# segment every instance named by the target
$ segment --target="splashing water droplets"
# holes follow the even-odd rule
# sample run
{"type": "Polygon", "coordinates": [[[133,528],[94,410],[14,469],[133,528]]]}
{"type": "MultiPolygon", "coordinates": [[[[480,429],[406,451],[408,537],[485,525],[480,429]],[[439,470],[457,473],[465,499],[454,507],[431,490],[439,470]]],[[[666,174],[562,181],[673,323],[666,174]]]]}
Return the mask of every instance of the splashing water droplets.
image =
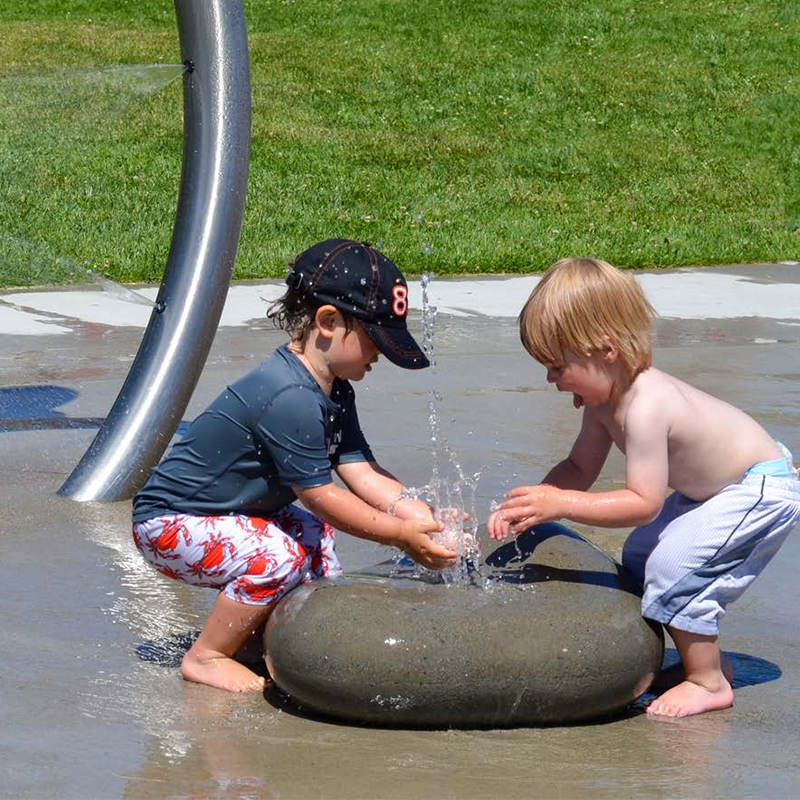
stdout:
{"type": "MultiPolygon", "coordinates": [[[[466,476],[455,452],[442,434],[439,410],[443,397],[433,385],[429,391],[428,409],[429,415],[429,437],[432,449],[432,476],[427,486],[409,491],[413,497],[424,499],[436,509],[436,517],[444,526],[444,530],[432,535],[434,540],[457,553],[457,562],[455,566],[438,572],[447,584],[470,582],[474,574],[480,575],[476,564],[479,554],[475,508],[476,489],[481,472],[466,476]],[[444,473],[445,469],[455,472],[455,479],[449,479],[444,473]]],[[[434,354],[434,334],[437,309],[430,301],[429,288],[433,275],[426,272],[421,276],[423,329],[422,348],[431,363],[431,372],[435,379],[437,369],[434,354]]]]}

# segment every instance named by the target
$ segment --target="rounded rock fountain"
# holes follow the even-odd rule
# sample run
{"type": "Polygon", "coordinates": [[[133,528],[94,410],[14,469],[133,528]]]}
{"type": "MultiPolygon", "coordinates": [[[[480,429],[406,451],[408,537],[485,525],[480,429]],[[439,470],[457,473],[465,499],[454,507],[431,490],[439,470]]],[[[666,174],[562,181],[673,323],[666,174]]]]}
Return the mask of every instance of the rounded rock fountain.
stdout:
{"type": "Polygon", "coordinates": [[[302,706],[341,719],[390,726],[468,727],[571,723],[620,713],[649,686],[659,670],[663,655],[663,633],[640,616],[640,593],[617,564],[596,547],[563,525],[549,523],[535,526],[516,540],[497,547],[485,560],[482,579],[469,585],[428,582],[413,566],[399,569],[390,564],[338,578],[315,581],[290,592],[276,607],[265,632],[265,652],[269,668],[278,686],[302,706]]]}

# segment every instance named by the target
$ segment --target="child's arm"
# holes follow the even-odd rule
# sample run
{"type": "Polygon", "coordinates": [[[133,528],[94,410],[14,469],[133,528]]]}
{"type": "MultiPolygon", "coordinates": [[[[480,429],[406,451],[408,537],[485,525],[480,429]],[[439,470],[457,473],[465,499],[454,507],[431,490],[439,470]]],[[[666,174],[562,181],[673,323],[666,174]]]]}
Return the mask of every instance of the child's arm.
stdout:
{"type": "Polygon", "coordinates": [[[335,527],[356,536],[400,548],[416,561],[429,568],[438,569],[454,565],[457,554],[438,545],[428,535],[431,531],[442,530],[442,525],[430,519],[402,519],[387,514],[367,504],[353,493],[332,483],[316,487],[293,487],[295,494],[309,510],[335,527]]]}
{"type": "Polygon", "coordinates": [[[553,467],[541,483],[565,490],[572,489],[582,491],[588,490],[595,482],[608,456],[612,443],[612,439],[606,428],[600,421],[593,409],[587,407],[584,411],[581,429],[568,457],[553,467]]]}
{"type": "Polygon", "coordinates": [[[592,492],[549,485],[519,487],[508,492],[498,512],[492,537],[501,539],[510,533],[515,535],[538,523],[564,518],[577,522],[604,527],[622,527],[642,524],[655,518],[663,505],[668,479],[668,426],[656,404],[643,399],[630,408],[625,421],[626,489],[608,492],[592,492]]]}
{"type": "MultiPolygon", "coordinates": [[[[563,490],[571,490],[586,491],[594,484],[607,458],[612,442],[611,436],[592,408],[584,408],[581,428],[568,457],[554,466],[541,482],[547,486],[533,487],[519,487],[511,492],[539,489],[545,494],[550,486],[563,490]]],[[[500,509],[492,513],[487,519],[487,530],[490,538],[500,540],[508,537],[515,515],[506,512],[506,503],[500,509]]],[[[513,495],[509,491],[504,498],[508,499],[513,495]]]]}
{"type": "Polygon", "coordinates": [[[402,519],[432,520],[433,516],[430,506],[422,500],[409,498],[401,498],[401,493],[407,488],[391,474],[374,461],[362,461],[340,464],[335,467],[337,473],[351,491],[364,501],[375,508],[388,513],[390,509],[392,514],[402,519]]]}

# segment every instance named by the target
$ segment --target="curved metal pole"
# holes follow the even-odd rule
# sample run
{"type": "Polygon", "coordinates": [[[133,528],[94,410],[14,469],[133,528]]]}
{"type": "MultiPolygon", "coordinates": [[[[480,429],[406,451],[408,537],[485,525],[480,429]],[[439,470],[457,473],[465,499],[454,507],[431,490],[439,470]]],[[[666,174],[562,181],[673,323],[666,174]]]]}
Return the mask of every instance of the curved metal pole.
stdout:
{"type": "Polygon", "coordinates": [[[230,282],[242,224],[249,159],[250,131],[250,77],[243,0],[175,0],[181,51],[187,70],[184,76],[184,147],[180,193],[170,252],[156,306],[130,372],[101,430],[58,493],[78,501],[114,501],[130,498],[145,481],[174,434],[198,380],[216,332],[230,282]]]}

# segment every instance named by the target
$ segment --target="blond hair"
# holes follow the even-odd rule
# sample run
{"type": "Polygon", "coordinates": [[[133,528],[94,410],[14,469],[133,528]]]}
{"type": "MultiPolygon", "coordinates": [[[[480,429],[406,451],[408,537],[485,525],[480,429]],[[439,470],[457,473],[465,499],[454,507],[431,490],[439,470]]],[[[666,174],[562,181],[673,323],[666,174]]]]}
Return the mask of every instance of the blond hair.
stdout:
{"type": "Polygon", "coordinates": [[[523,345],[534,358],[543,364],[560,365],[564,364],[564,351],[568,349],[580,357],[588,357],[602,350],[609,339],[615,344],[631,379],[652,365],[652,317],[655,313],[635,278],[603,261],[590,258],[566,258],[552,265],[534,289],[519,315],[520,337],[523,345]]]}

